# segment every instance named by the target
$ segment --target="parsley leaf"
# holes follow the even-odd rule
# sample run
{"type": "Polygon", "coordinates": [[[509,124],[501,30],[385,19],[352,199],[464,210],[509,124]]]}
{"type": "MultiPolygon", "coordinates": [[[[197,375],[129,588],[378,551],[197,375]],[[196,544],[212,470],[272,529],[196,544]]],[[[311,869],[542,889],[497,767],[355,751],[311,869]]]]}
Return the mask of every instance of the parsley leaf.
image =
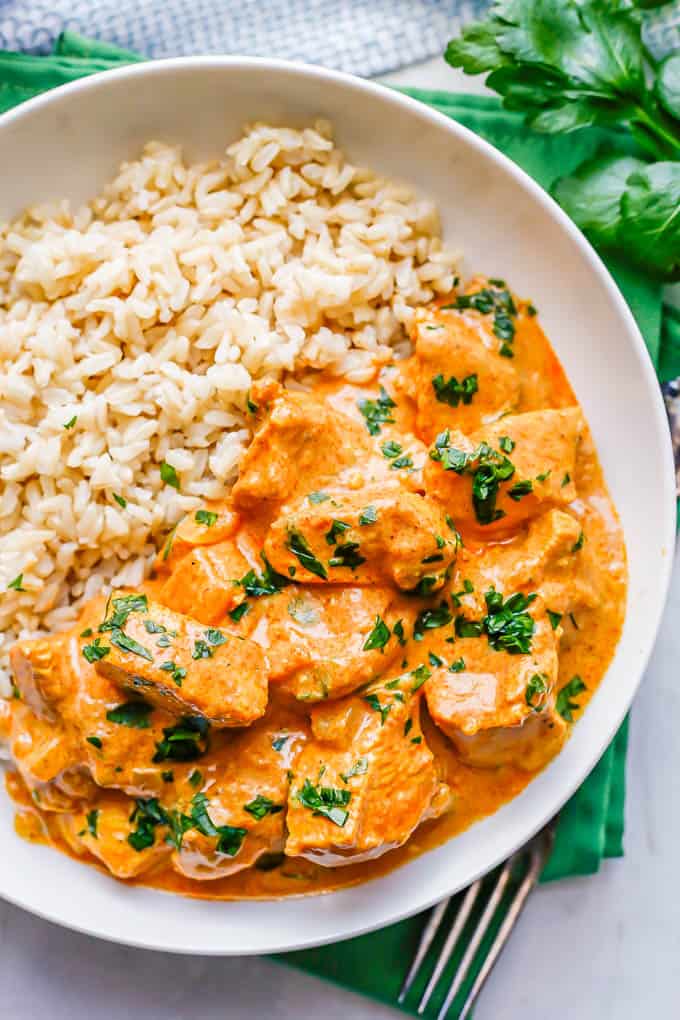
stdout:
{"type": "Polygon", "coordinates": [[[296,531],[290,531],[288,536],[287,547],[292,554],[298,559],[301,565],[311,573],[319,577],[324,580],[327,580],[328,576],[326,569],[313,553],[303,535],[296,531]]]}
{"type": "Polygon", "coordinates": [[[580,676],[576,675],[562,687],[558,693],[556,701],[556,711],[568,722],[573,722],[573,712],[579,709],[578,703],[573,700],[576,696],[585,691],[587,687],[580,676]]]}
{"type": "Polygon", "coordinates": [[[23,573],[19,573],[12,581],[8,583],[7,588],[14,590],[18,592],[25,592],[25,590],[22,585],[23,585],[23,573]]]}
{"type": "Polygon", "coordinates": [[[253,800],[244,806],[244,810],[253,816],[256,820],[260,820],[268,814],[275,814],[283,811],[283,805],[274,803],[273,801],[264,795],[258,794],[253,800]]]}
{"type": "Polygon", "coordinates": [[[385,724],[388,715],[392,707],[392,702],[381,703],[377,695],[375,693],[364,696],[364,699],[371,708],[380,714],[381,718],[381,727],[385,724]]]}
{"type": "Polygon", "coordinates": [[[306,778],[303,785],[295,794],[295,799],[305,808],[312,811],[314,815],[320,815],[326,818],[338,827],[343,827],[350,813],[345,809],[351,800],[351,791],[331,787],[315,786],[306,778]]]}
{"type": "Polygon", "coordinates": [[[450,623],[453,618],[447,603],[444,600],[437,608],[427,609],[421,611],[418,615],[415,622],[413,635],[415,640],[422,640],[425,631],[442,627],[450,623]]]}
{"type": "Polygon", "coordinates": [[[381,617],[377,614],[374,625],[363,646],[363,650],[367,651],[375,649],[383,649],[390,639],[390,629],[381,617]]]}
{"type": "Polygon", "coordinates": [[[123,725],[130,728],[145,729],[149,728],[149,715],[152,710],[152,706],[143,701],[130,701],[121,704],[106,713],[107,720],[116,724],[123,725]]]}
{"type": "Polygon", "coordinates": [[[210,529],[218,520],[218,513],[204,509],[200,509],[196,511],[194,519],[197,524],[203,525],[210,529]]]}
{"type": "Polygon", "coordinates": [[[525,693],[525,703],[536,712],[541,711],[545,706],[545,699],[548,693],[548,679],[546,675],[541,673],[535,673],[530,678],[526,686],[525,693]]]}
{"type": "Polygon", "coordinates": [[[82,654],[88,663],[94,663],[104,658],[110,651],[110,647],[102,645],[100,637],[96,637],[92,643],[83,646],[82,650],[82,654]]]}
{"type": "Polygon", "coordinates": [[[377,522],[377,511],[375,507],[371,505],[369,505],[360,512],[358,520],[359,525],[366,526],[373,524],[377,522]]]}
{"type": "Polygon", "coordinates": [[[343,521],[335,519],[333,519],[330,530],[325,534],[325,538],[328,545],[333,545],[337,544],[337,536],[350,529],[350,525],[343,521]]]}
{"type": "Polygon", "coordinates": [[[474,394],[478,392],[478,378],[476,373],[466,376],[460,381],[453,375],[447,381],[442,373],[440,373],[431,380],[437,401],[444,403],[454,408],[458,407],[461,402],[465,405],[469,405],[473,398],[474,394]]]}
{"type": "Polygon", "coordinates": [[[381,385],[379,397],[372,399],[362,399],[358,401],[358,407],[365,419],[367,429],[370,435],[374,436],[380,433],[382,424],[391,423],[395,421],[391,413],[396,404],[381,385]]]}
{"type": "Polygon", "coordinates": [[[536,594],[525,595],[517,593],[504,600],[502,595],[492,588],[484,595],[488,613],[481,622],[492,648],[505,651],[511,654],[529,654],[531,647],[531,641],[535,628],[535,622],[527,610],[536,597],[536,594]]]}
{"type": "MultiPolygon", "coordinates": [[[[472,475],[472,499],[476,517],[480,524],[491,524],[504,516],[504,511],[496,509],[496,505],[500,484],[510,479],[515,474],[515,468],[511,461],[501,453],[495,451],[485,442],[480,443],[476,449],[469,453],[450,445],[450,431],[446,430],[437,437],[429,455],[432,460],[441,463],[444,470],[452,470],[459,475],[468,474],[472,475]]],[[[518,483],[521,487],[527,483],[518,483]]]]}
{"type": "Polygon", "coordinates": [[[152,761],[158,763],[168,760],[186,762],[194,760],[202,755],[207,749],[207,743],[209,728],[209,722],[201,716],[187,716],[181,718],[177,724],[163,729],[164,739],[156,744],[156,749],[152,761]]]}
{"type": "Polygon", "coordinates": [[[162,461],[159,468],[161,479],[163,483],[172,487],[179,491],[180,487],[180,480],[174,467],[165,461],[162,461]]]}

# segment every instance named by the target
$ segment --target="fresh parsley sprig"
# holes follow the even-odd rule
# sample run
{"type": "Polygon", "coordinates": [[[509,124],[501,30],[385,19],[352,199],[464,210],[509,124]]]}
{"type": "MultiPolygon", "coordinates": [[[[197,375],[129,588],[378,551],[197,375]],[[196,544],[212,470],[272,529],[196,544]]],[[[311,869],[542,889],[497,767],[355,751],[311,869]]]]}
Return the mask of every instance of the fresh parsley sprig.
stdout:
{"type": "Polygon", "coordinates": [[[489,73],[486,83],[503,97],[506,108],[524,113],[529,127],[545,133],[563,133],[593,125],[627,130],[631,140],[631,155],[613,154],[604,149],[570,176],[557,182],[554,196],[595,244],[621,253],[652,274],[667,279],[680,279],[680,54],[675,53],[658,63],[646,48],[643,37],[643,13],[632,0],[495,0],[488,19],[465,27],[460,37],[448,42],[446,61],[470,74],[489,73]]]}

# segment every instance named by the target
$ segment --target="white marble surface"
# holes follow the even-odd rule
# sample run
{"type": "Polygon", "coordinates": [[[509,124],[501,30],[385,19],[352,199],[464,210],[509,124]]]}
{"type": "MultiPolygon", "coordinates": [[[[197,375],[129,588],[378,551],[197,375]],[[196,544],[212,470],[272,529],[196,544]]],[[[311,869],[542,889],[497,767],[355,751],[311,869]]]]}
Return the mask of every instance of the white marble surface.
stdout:
{"type": "MultiPolygon", "coordinates": [[[[670,1020],[680,1014],[680,894],[676,875],[680,834],[680,682],[678,678],[680,647],[680,560],[676,560],[672,591],[658,643],[633,711],[628,769],[626,858],[607,863],[598,877],[563,882],[539,889],[531,898],[524,916],[478,1005],[476,1020],[640,1020],[641,1015],[670,1020]]],[[[400,1014],[312,978],[259,959],[220,959],[188,958],[127,949],[75,935],[0,902],[0,1015],[19,1020],[128,1020],[129,1016],[152,1020],[248,1020],[317,1018],[328,1020],[387,1020],[400,1014]]],[[[447,68],[441,60],[390,77],[399,84],[478,91],[480,87],[447,68]]]]}

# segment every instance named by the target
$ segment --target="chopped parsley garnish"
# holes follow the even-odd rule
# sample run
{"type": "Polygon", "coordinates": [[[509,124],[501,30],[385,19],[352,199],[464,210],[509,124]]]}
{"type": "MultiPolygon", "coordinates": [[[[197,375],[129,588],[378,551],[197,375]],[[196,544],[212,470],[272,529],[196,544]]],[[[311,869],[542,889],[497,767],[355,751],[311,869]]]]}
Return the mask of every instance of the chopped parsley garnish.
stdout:
{"type": "Polygon", "coordinates": [[[168,760],[189,762],[199,757],[207,750],[207,740],[209,728],[208,720],[200,716],[188,716],[180,719],[179,723],[171,727],[163,728],[164,739],[156,744],[155,753],[152,760],[155,764],[168,760]]]}
{"type": "Polygon", "coordinates": [[[422,736],[416,736],[418,737],[411,738],[411,743],[415,745],[418,744],[422,743],[422,736]]]}
{"type": "Polygon", "coordinates": [[[384,649],[390,638],[390,630],[388,626],[381,617],[377,614],[374,625],[363,646],[363,650],[366,651],[377,649],[384,649]]]}
{"type": "Polygon", "coordinates": [[[361,756],[352,766],[348,772],[340,774],[342,779],[346,783],[354,776],[366,774],[368,771],[368,760],[366,756],[361,756]]]}
{"type": "Polygon", "coordinates": [[[466,376],[460,382],[455,376],[451,376],[447,381],[441,372],[431,380],[437,401],[448,405],[454,408],[458,407],[461,402],[465,405],[469,405],[478,389],[478,378],[476,373],[466,376]]]}
{"type": "Polygon", "coordinates": [[[174,661],[166,661],[161,664],[159,668],[163,671],[168,672],[172,680],[178,687],[182,687],[182,682],[187,674],[186,668],[178,667],[174,661]]]}
{"type": "Polygon", "coordinates": [[[568,472],[564,474],[561,484],[561,487],[566,487],[571,481],[571,477],[569,473],[568,472]]]}
{"type": "Polygon", "coordinates": [[[328,545],[336,545],[337,543],[338,536],[350,529],[350,525],[343,521],[334,519],[329,530],[325,535],[325,538],[328,545]]]}
{"type": "Polygon", "coordinates": [[[396,470],[404,468],[409,468],[413,467],[413,462],[412,457],[408,454],[404,454],[391,461],[390,468],[396,470]]]}
{"type": "Polygon", "coordinates": [[[421,664],[416,669],[412,671],[410,675],[413,679],[413,682],[411,688],[411,693],[416,693],[431,676],[431,672],[426,666],[421,664]]]}
{"type": "Polygon", "coordinates": [[[204,509],[200,509],[196,511],[194,519],[197,524],[203,525],[209,528],[215,525],[218,519],[218,513],[204,509]]]}
{"type": "Polygon", "coordinates": [[[358,407],[365,419],[367,429],[370,435],[374,436],[380,433],[382,424],[392,423],[396,420],[392,417],[392,409],[397,406],[381,385],[379,397],[372,399],[365,398],[358,401],[358,407]]]}
{"type": "Polygon", "coordinates": [[[284,746],[288,740],[290,736],[289,734],[281,734],[272,740],[272,747],[275,751],[279,752],[284,746]]]}
{"type": "Polygon", "coordinates": [[[87,638],[92,636],[93,632],[92,628],[87,628],[81,632],[80,635],[81,638],[87,638]]]}
{"type": "Polygon", "coordinates": [[[82,654],[88,663],[94,663],[102,659],[111,652],[109,646],[102,645],[100,637],[96,637],[92,643],[83,646],[82,650],[82,654]]]}
{"type": "Polygon", "coordinates": [[[161,772],[161,777],[164,782],[169,783],[174,781],[174,772],[171,770],[165,770],[161,772]]]}
{"type": "Polygon", "coordinates": [[[577,540],[572,547],[571,552],[574,553],[582,549],[585,541],[585,535],[583,530],[581,530],[577,540]]]}
{"type": "Polygon", "coordinates": [[[449,672],[456,673],[461,672],[465,670],[465,661],[461,656],[459,658],[453,661],[448,668],[449,672]]]}
{"type": "Polygon", "coordinates": [[[542,483],[546,481],[550,476],[552,472],[549,470],[546,472],[544,472],[536,476],[536,481],[542,483]]]}
{"type": "Polygon", "coordinates": [[[404,726],[404,736],[408,736],[408,735],[411,730],[413,726],[413,718],[408,718],[404,726]]]}
{"type": "Polygon", "coordinates": [[[424,566],[425,565],[435,562],[441,562],[444,560],[444,556],[440,553],[436,553],[422,559],[421,562],[424,566]]]}
{"type": "Polygon", "coordinates": [[[101,750],[102,746],[102,742],[100,738],[96,736],[86,736],[86,741],[96,748],[101,750]]]}
{"type": "Polygon", "coordinates": [[[552,629],[555,631],[560,624],[563,614],[556,612],[552,611],[548,609],[547,613],[552,629]]]}
{"type": "Polygon", "coordinates": [[[191,786],[196,787],[202,785],[203,780],[203,776],[199,769],[194,769],[191,773],[189,777],[189,782],[191,786]]]}
{"type": "Polygon", "coordinates": [[[428,654],[428,659],[430,663],[433,667],[440,667],[444,665],[444,660],[434,653],[430,651],[428,654]]]}
{"type": "Polygon", "coordinates": [[[77,421],[78,416],[74,415],[70,420],[63,424],[63,428],[67,430],[72,429],[75,425],[77,421]]]}
{"type": "Polygon", "coordinates": [[[177,525],[175,525],[168,534],[167,540],[163,549],[162,558],[163,562],[167,561],[171,551],[173,545],[175,534],[177,529],[177,525]]]}
{"type": "Polygon", "coordinates": [[[19,573],[12,581],[8,583],[7,588],[14,590],[18,592],[25,592],[25,590],[22,585],[23,585],[23,573],[19,573]]]}
{"type": "Polygon", "coordinates": [[[327,492],[320,490],[309,493],[308,497],[307,497],[310,503],[315,504],[320,504],[331,499],[327,492]]]}
{"type": "Polygon", "coordinates": [[[120,507],[124,509],[127,507],[127,500],[123,497],[118,494],[112,493],[113,498],[120,507]]]}
{"type": "Polygon", "coordinates": [[[395,441],[390,440],[385,442],[381,445],[381,449],[384,456],[389,459],[397,458],[404,451],[401,445],[395,441]]]}
{"type": "Polygon", "coordinates": [[[91,809],[86,815],[86,821],[88,830],[90,834],[94,839],[98,839],[98,825],[99,809],[91,809]]]}
{"type": "Polygon", "coordinates": [[[358,520],[359,525],[364,526],[375,524],[377,520],[377,511],[375,507],[371,505],[369,505],[360,512],[358,520]]]}
{"type": "Polygon", "coordinates": [[[263,795],[258,794],[253,800],[244,806],[244,810],[257,820],[263,819],[266,815],[280,813],[283,809],[283,805],[274,803],[271,799],[263,795]]]}
{"type": "Polygon", "coordinates": [[[311,573],[319,577],[324,580],[327,580],[328,576],[326,569],[313,553],[303,535],[296,531],[290,531],[288,536],[287,547],[292,554],[298,559],[301,565],[311,573]]]}
{"type": "Polygon", "coordinates": [[[226,635],[223,632],[216,628],[211,628],[205,631],[205,637],[211,646],[220,646],[226,643],[227,639],[226,635]]]}
{"type": "Polygon", "coordinates": [[[136,823],[136,829],[128,834],[127,841],[136,851],[140,852],[153,846],[155,842],[155,830],[158,825],[169,825],[169,818],[157,798],[151,798],[147,800],[135,799],[135,806],[130,817],[130,823],[136,823]]]}
{"type": "Polygon", "coordinates": [[[350,813],[345,809],[351,800],[351,791],[330,787],[314,786],[309,779],[305,779],[303,787],[296,792],[295,799],[304,807],[312,811],[314,815],[320,815],[326,818],[338,827],[343,827],[350,813]]]}
{"type": "MultiPolygon", "coordinates": [[[[111,600],[113,611],[111,615],[107,615],[97,630],[101,632],[110,632],[110,642],[120,649],[136,655],[149,661],[153,661],[153,655],[149,650],[124,633],[123,629],[129,617],[133,613],[148,612],[148,603],[147,596],[143,594],[132,594],[128,596],[117,597],[111,600]]],[[[84,647],[83,654],[87,656],[84,647]]],[[[98,658],[104,657],[99,654],[98,658]]],[[[107,603],[107,614],[109,608],[107,603]]]]}
{"type": "Polygon", "coordinates": [[[523,480],[515,483],[508,491],[508,497],[517,502],[523,497],[533,492],[533,484],[531,480],[523,480]]]}
{"type": "Polygon", "coordinates": [[[172,644],[172,640],[170,635],[166,633],[162,633],[158,639],[156,644],[158,648],[169,648],[172,644]]]}
{"type": "Polygon", "coordinates": [[[445,626],[452,621],[452,615],[446,602],[444,600],[439,607],[424,610],[419,613],[414,624],[414,631],[413,635],[415,640],[421,640],[426,630],[434,629],[445,626]]]}
{"type": "Polygon", "coordinates": [[[444,470],[452,470],[459,475],[468,474],[472,476],[472,498],[477,520],[482,524],[490,524],[504,516],[504,511],[495,509],[500,483],[508,480],[515,474],[515,467],[507,457],[491,448],[487,443],[483,442],[474,450],[468,453],[449,444],[450,436],[448,429],[436,437],[434,448],[430,452],[430,458],[441,463],[444,470]]]}
{"type": "Polygon", "coordinates": [[[508,436],[503,436],[499,438],[499,447],[502,452],[506,453],[510,453],[514,450],[516,443],[508,436]]]}
{"type": "Polygon", "coordinates": [[[161,463],[159,468],[161,479],[163,483],[172,487],[179,491],[180,487],[180,481],[175,468],[164,460],[161,463]]]}
{"type": "Polygon", "coordinates": [[[253,415],[257,413],[258,409],[258,405],[248,396],[246,400],[246,405],[249,412],[253,415]]]}
{"type": "Polygon", "coordinates": [[[288,586],[291,582],[283,575],[274,570],[265,556],[261,554],[264,565],[264,570],[259,576],[253,568],[235,583],[242,587],[247,595],[253,597],[262,597],[276,594],[284,587],[288,586]]]}
{"type": "Polygon", "coordinates": [[[250,607],[248,603],[244,601],[244,602],[237,606],[232,610],[228,614],[231,619],[235,622],[239,622],[248,611],[249,611],[250,607]]]}
{"type": "Polygon", "coordinates": [[[123,651],[127,651],[149,661],[153,661],[153,656],[150,651],[134,639],[125,634],[122,630],[112,629],[110,636],[111,643],[123,651]]]}
{"type": "Polygon", "coordinates": [[[405,634],[403,623],[403,619],[399,619],[394,625],[392,629],[393,634],[397,637],[400,645],[406,645],[407,641],[405,634]]]}
{"type": "Polygon", "coordinates": [[[498,287],[492,285],[475,293],[459,295],[454,303],[443,308],[468,309],[473,309],[482,314],[494,314],[493,332],[502,341],[499,352],[503,357],[514,357],[512,346],[515,334],[515,321],[517,314],[517,309],[510,293],[504,286],[498,287]]]}
{"type": "Polygon", "coordinates": [[[154,621],[150,619],[145,619],[144,624],[145,630],[150,634],[164,634],[168,631],[165,626],[154,621]]]}
{"type": "Polygon", "coordinates": [[[194,648],[192,654],[192,659],[197,660],[205,658],[211,658],[213,653],[207,642],[201,639],[197,639],[194,644],[194,648]]]}
{"type": "Polygon", "coordinates": [[[379,697],[375,694],[371,694],[364,696],[364,699],[371,708],[380,714],[381,718],[381,726],[383,726],[392,707],[392,703],[390,702],[384,704],[380,702],[379,697]]]}
{"type": "Polygon", "coordinates": [[[545,706],[545,699],[548,692],[548,679],[546,675],[541,673],[535,673],[530,678],[526,686],[525,693],[525,703],[536,712],[541,711],[545,706]]]}
{"type": "Polygon", "coordinates": [[[455,621],[455,631],[456,637],[463,638],[470,638],[479,637],[482,633],[483,627],[481,621],[470,620],[459,614],[455,621]]]}
{"type": "Polygon", "coordinates": [[[152,706],[144,701],[130,701],[121,704],[106,713],[106,717],[108,721],[131,728],[141,729],[145,729],[149,728],[149,716],[152,710],[152,706]]]}
{"type": "Polygon", "coordinates": [[[329,560],[329,566],[334,567],[346,567],[354,570],[367,560],[359,552],[360,547],[359,543],[353,542],[338,545],[335,547],[333,555],[329,560]]]}
{"type": "Polygon", "coordinates": [[[558,693],[556,701],[556,711],[568,722],[573,722],[573,712],[579,709],[580,706],[573,699],[587,689],[585,684],[580,676],[576,675],[562,687],[558,693]]]}
{"type": "Polygon", "coordinates": [[[483,631],[487,634],[490,646],[497,650],[503,650],[511,654],[529,654],[531,647],[531,641],[535,627],[535,622],[527,610],[536,598],[535,594],[526,595],[517,593],[504,600],[502,595],[493,588],[485,593],[487,615],[482,619],[483,631]]]}

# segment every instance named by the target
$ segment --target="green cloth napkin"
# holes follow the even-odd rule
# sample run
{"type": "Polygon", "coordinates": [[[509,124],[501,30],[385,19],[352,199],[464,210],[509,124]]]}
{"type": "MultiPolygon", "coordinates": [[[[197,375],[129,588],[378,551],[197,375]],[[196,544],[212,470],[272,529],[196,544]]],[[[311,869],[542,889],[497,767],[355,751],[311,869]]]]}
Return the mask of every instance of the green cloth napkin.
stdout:
{"type": "MultiPolygon", "coordinates": [[[[625,135],[614,130],[587,129],[564,136],[545,136],[525,129],[520,115],[504,110],[496,98],[409,89],[405,92],[470,128],[508,155],[548,191],[557,177],[569,173],[604,142],[620,152],[630,147],[625,135]]],[[[627,720],[593,771],[560,814],[553,853],[543,875],[543,881],[596,872],[603,858],[621,856],[624,819],[627,720]]],[[[393,1006],[426,916],[422,914],[365,936],[326,947],[287,954],[277,958],[393,1006]]],[[[142,59],[137,55],[100,42],[65,33],[61,36],[51,57],[39,57],[18,53],[0,53],[0,113],[42,92],[85,75],[142,59]]],[[[680,374],[680,313],[662,305],[661,286],[620,261],[607,256],[607,264],[634,313],[662,382],[680,374]]],[[[420,989],[416,985],[404,1012],[413,1013],[420,989]]],[[[425,1016],[434,1017],[442,999],[434,995],[425,1016]]]]}

